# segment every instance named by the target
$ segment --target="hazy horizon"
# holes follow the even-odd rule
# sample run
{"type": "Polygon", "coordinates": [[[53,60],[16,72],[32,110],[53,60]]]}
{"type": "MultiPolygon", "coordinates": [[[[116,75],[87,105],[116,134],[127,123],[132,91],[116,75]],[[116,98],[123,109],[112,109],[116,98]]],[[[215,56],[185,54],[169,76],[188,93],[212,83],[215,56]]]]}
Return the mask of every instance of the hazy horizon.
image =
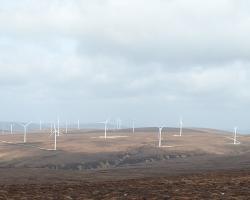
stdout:
{"type": "Polygon", "coordinates": [[[178,126],[179,118],[183,118],[184,126],[217,128],[229,130],[236,126],[243,130],[250,130],[248,118],[250,101],[250,2],[245,0],[200,1],[196,0],[185,1],[181,0],[152,1],[146,0],[94,0],[90,1],[84,0],[47,0],[41,1],[29,0],[19,1],[15,0],[9,1],[0,0],[0,86],[1,90],[0,111],[0,121],[54,121],[59,115],[62,120],[75,121],[79,119],[83,123],[92,123],[110,118],[114,119],[119,118],[126,121],[135,119],[137,126],[149,126],[164,125],[174,127],[178,126]]]}

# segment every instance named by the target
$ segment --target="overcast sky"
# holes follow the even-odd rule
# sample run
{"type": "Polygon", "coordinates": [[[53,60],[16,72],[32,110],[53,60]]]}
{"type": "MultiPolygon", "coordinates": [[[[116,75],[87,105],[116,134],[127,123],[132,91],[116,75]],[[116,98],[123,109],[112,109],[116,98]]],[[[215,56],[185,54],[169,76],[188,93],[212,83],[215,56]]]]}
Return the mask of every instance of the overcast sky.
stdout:
{"type": "Polygon", "coordinates": [[[83,122],[92,122],[119,117],[124,120],[136,119],[138,125],[153,125],[164,124],[168,126],[177,126],[179,117],[183,117],[184,125],[217,128],[232,128],[236,125],[244,129],[250,128],[250,14],[250,0],[211,0],[207,1],[193,0],[58,0],[13,0],[9,1],[0,0],[0,120],[5,121],[13,120],[32,121],[41,119],[47,121],[60,117],[71,121],[79,119],[83,122]]]}

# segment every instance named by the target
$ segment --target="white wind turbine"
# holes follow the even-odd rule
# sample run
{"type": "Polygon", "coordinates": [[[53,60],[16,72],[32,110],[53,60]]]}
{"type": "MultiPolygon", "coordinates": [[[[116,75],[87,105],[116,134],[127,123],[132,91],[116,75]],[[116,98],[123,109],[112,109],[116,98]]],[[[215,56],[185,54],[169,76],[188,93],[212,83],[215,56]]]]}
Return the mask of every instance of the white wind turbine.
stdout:
{"type": "Polygon", "coordinates": [[[159,142],[158,147],[164,147],[169,148],[178,147],[176,145],[174,146],[165,146],[167,145],[162,146],[162,130],[167,127],[161,126],[163,127],[159,127],[159,132],[158,136],[159,142]]]}
{"type": "Polygon", "coordinates": [[[27,127],[32,123],[31,121],[25,124],[21,123],[20,122],[21,127],[22,125],[24,129],[24,143],[26,143],[27,127]]]}
{"type": "Polygon", "coordinates": [[[180,126],[179,130],[179,134],[177,135],[173,135],[176,136],[182,136],[183,130],[183,122],[182,118],[180,118],[179,125],[180,126]]]}
{"type": "Polygon", "coordinates": [[[237,140],[237,132],[238,128],[236,126],[234,129],[234,135],[233,142],[234,140],[234,145],[239,144],[241,143],[238,141],[237,140]]]}
{"type": "MultiPolygon", "coordinates": [[[[100,122],[96,122],[99,124],[103,124],[104,126],[104,138],[103,136],[99,136],[98,138],[103,138],[107,139],[108,138],[112,139],[117,138],[124,138],[129,136],[107,136],[107,134],[108,126],[110,121],[108,118],[106,121],[100,122]]],[[[95,138],[96,138],[96,137],[92,137],[95,138]]]]}
{"type": "Polygon", "coordinates": [[[181,117],[180,122],[180,136],[182,136],[183,128],[183,121],[181,117]]]}
{"type": "Polygon", "coordinates": [[[80,121],[79,119],[77,123],[79,124],[77,124],[78,126],[78,130],[80,130],[80,121]]]}
{"type": "Polygon", "coordinates": [[[42,121],[40,119],[39,125],[40,125],[39,129],[41,132],[42,128],[42,121]]]}
{"type": "Polygon", "coordinates": [[[54,135],[54,149],[52,150],[57,150],[57,133],[58,129],[56,128],[56,124],[55,123],[53,124],[54,128],[52,126],[52,131],[50,135],[50,136],[53,135],[54,135]]]}
{"type": "Polygon", "coordinates": [[[121,129],[121,119],[119,118],[116,120],[117,124],[117,129],[121,129]]]}
{"type": "Polygon", "coordinates": [[[165,127],[161,126],[163,127],[159,127],[159,133],[158,137],[159,141],[158,146],[161,147],[162,145],[161,146],[162,142],[161,144],[162,140],[162,129],[165,127]]]}
{"type": "Polygon", "coordinates": [[[10,127],[10,131],[12,135],[13,133],[13,124],[11,122],[10,127]]]}
{"type": "Polygon", "coordinates": [[[57,150],[57,130],[55,124],[54,125],[54,150],[57,150]]]}
{"type": "Polygon", "coordinates": [[[68,132],[68,121],[66,121],[65,128],[66,135],[68,132]]]}
{"type": "Polygon", "coordinates": [[[60,120],[58,116],[57,125],[57,136],[60,136],[60,120]]]}
{"type": "Polygon", "coordinates": [[[107,127],[109,120],[108,118],[107,120],[103,122],[99,122],[99,123],[104,124],[104,137],[106,140],[107,136],[107,127]]]}

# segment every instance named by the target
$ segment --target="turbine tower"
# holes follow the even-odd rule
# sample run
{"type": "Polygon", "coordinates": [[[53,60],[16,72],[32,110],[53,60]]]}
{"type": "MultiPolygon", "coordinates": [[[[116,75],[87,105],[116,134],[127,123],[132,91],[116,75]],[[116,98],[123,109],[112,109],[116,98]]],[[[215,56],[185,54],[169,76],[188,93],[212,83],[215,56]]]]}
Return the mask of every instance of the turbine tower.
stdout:
{"type": "Polygon", "coordinates": [[[236,126],[234,129],[234,145],[236,144],[240,144],[239,143],[237,140],[237,132],[238,128],[236,126]]]}
{"type": "Polygon", "coordinates": [[[55,124],[54,125],[54,150],[57,150],[57,134],[56,131],[57,133],[56,129],[55,124]]]}
{"type": "Polygon", "coordinates": [[[68,122],[66,120],[66,124],[65,127],[66,125],[65,129],[66,135],[68,132],[68,122]]]}
{"type": "Polygon", "coordinates": [[[57,125],[57,136],[60,136],[60,120],[58,116],[57,125]]]}
{"type": "Polygon", "coordinates": [[[182,136],[183,126],[183,121],[181,117],[180,120],[180,135],[178,136],[182,136]]]}
{"type": "Polygon", "coordinates": [[[105,136],[104,136],[106,140],[107,136],[107,130],[108,120],[107,120],[103,123],[105,123],[105,136]]]}
{"type": "Polygon", "coordinates": [[[80,120],[78,120],[78,130],[80,130],[80,120]]]}
{"type": "Polygon", "coordinates": [[[10,131],[12,135],[13,133],[13,124],[10,124],[10,131]]]}
{"type": "Polygon", "coordinates": [[[104,126],[104,137],[106,140],[107,136],[107,127],[109,120],[108,118],[107,120],[103,122],[99,122],[99,123],[104,124],[105,128],[104,126]]]}
{"type": "Polygon", "coordinates": [[[117,128],[118,130],[121,129],[121,119],[119,118],[116,120],[117,124],[117,128]]]}
{"type": "Polygon", "coordinates": [[[52,127],[51,132],[51,133],[49,137],[52,137],[50,136],[54,135],[54,148],[49,150],[57,150],[57,139],[58,133],[57,132],[58,130],[56,126],[56,123],[51,123],[51,129],[52,127]]]}
{"type": "Polygon", "coordinates": [[[40,127],[39,128],[41,132],[42,129],[42,121],[40,119],[40,127]]]}
{"type": "Polygon", "coordinates": [[[172,135],[175,136],[182,136],[183,130],[183,121],[181,116],[179,123],[179,134],[172,135]]]}
{"type": "Polygon", "coordinates": [[[24,130],[24,141],[22,142],[26,143],[27,127],[33,122],[29,122],[25,124],[20,123],[22,124],[19,125],[23,126],[24,130]]]}
{"type": "Polygon", "coordinates": [[[57,131],[55,123],[54,124],[54,150],[57,150],[57,131]]]}
{"type": "Polygon", "coordinates": [[[159,138],[159,142],[158,146],[161,147],[162,135],[162,129],[165,127],[159,127],[159,133],[158,138],[159,136],[158,140],[159,138]]]}

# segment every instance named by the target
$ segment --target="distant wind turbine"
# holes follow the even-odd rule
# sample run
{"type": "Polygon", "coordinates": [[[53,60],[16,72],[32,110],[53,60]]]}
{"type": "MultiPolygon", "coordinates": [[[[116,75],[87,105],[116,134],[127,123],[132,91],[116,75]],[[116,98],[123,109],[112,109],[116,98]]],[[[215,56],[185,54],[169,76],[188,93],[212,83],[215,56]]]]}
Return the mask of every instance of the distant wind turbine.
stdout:
{"type": "Polygon", "coordinates": [[[104,126],[104,137],[106,140],[107,136],[107,127],[109,120],[108,118],[107,120],[103,122],[99,122],[99,123],[104,124],[105,128],[104,126]]]}
{"type": "Polygon", "coordinates": [[[57,130],[56,125],[54,122],[52,125],[52,131],[50,135],[50,136],[54,135],[54,149],[52,150],[57,150],[57,134],[58,128],[57,130]]]}
{"type": "Polygon", "coordinates": [[[54,150],[57,150],[57,130],[55,124],[54,125],[54,150]]]}
{"type": "Polygon", "coordinates": [[[119,118],[116,120],[117,124],[117,129],[121,129],[121,119],[119,118]]]}
{"type": "Polygon", "coordinates": [[[180,118],[180,136],[182,136],[183,123],[182,118],[180,118]]]}
{"type": "Polygon", "coordinates": [[[165,127],[159,127],[159,133],[158,138],[159,136],[158,140],[159,138],[159,142],[158,146],[161,147],[162,142],[161,144],[162,140],[162,129],[165,127]]]}
{"type": "Polygon", "coordinates": [[[237,140],[237,132],[238,128],[236,126],[234,129],[234,140],[233,138],[234,142],[234,145],[239,144],[241,143],[238,141],[237,140]]]}
{"type": "Polygon", "coordinates": [[[179,134],[177,135],[173,135],[176,136],[182,136],[183,130],[183,122],[182,118],[180,118],[179,125],[179,134]]]}
{"type": "Polygon", "coordinates": [[[12,135],[13,133],[13,124],[10,124],[10,131],[12,135]]]}
{"type": "Polygon", "coordinates": [[[60,136],[60,120],[58,116],[57,125],[57,136],[60,136]]]}
{"type": "Polygon", "coordinates": [[[65,129],[66,135],[68,132],[68,122],[66,120],[66,124],[65,127],[66,125],[65,129]]]}
{"type": "Polygon", "coordinates": [[[40,119],[40,127],[39,128],[41,132],[42,129],[42,121],[40,119]]]}
{"type": "Polygon", "coordinates": [[[20,123],[22,124],[19,125],[23,126],[24,130],[24,138],[23,142],[26,143],[27,127],[33,122],[29,122],[25,124],[20,123]]]}

